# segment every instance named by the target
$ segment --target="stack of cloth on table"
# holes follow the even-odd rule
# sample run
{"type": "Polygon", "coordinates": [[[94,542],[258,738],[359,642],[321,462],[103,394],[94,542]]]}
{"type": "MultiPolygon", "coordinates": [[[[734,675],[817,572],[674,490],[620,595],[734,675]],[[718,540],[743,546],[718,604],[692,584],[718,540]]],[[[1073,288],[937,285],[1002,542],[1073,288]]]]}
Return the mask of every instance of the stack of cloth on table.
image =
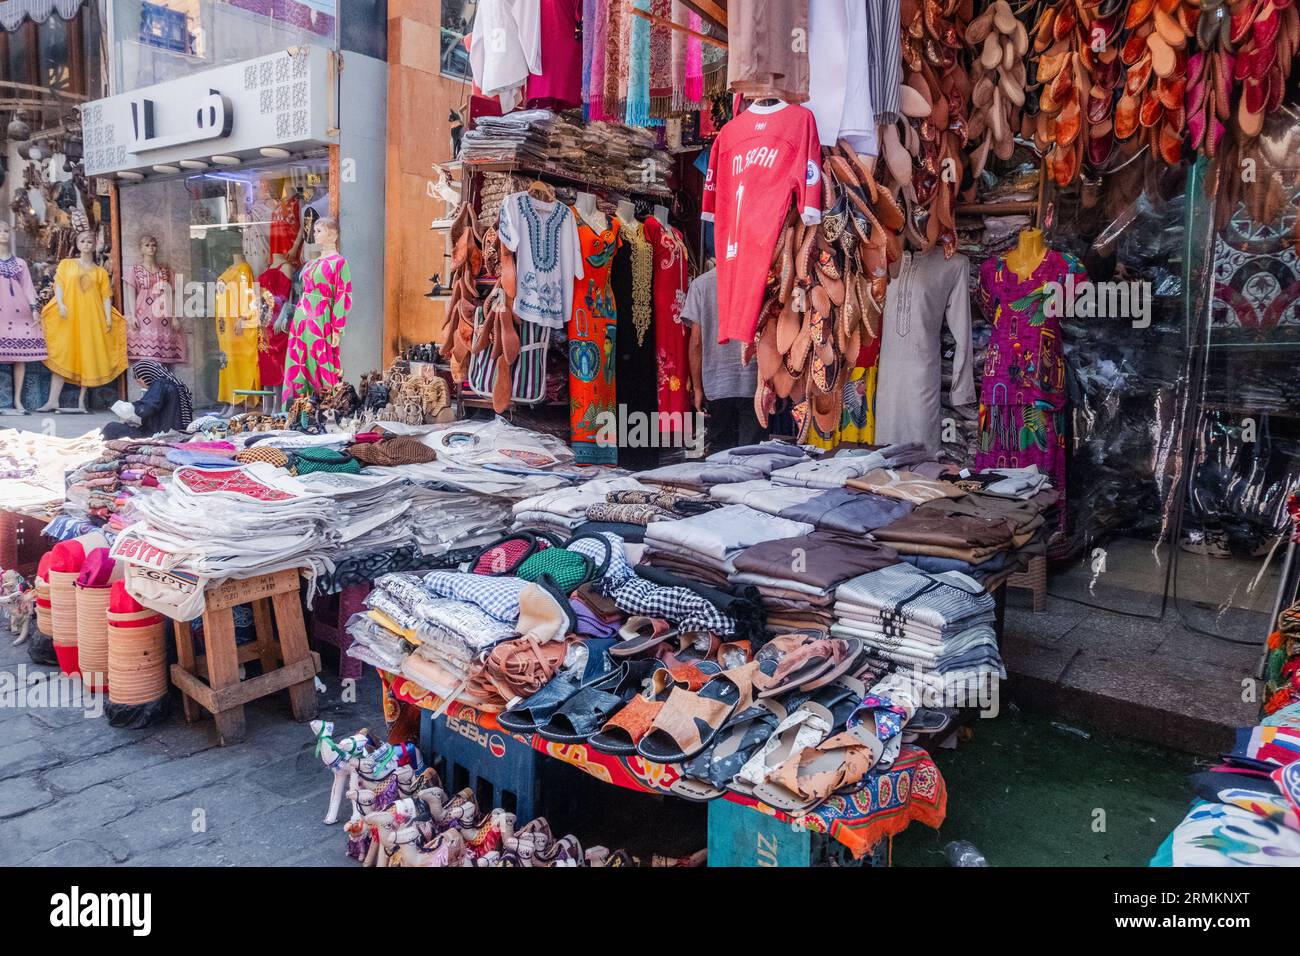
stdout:
{"type": "Polygon", "coordinates": [[[900,443],[875,449],[849,448],[839,450],[836,454],[813,461],[795,463],[771,472],[773,484],[825,489],[844,487],[850,480],[859,478],[878,469],[902,467],[926,461],[930,457],[923,444],[917,443],[900,443]]]}
{"type": "Polygon", "coordinates": [[[96,431],[74,439],[60,438],[38,432],[0,429],[0,485],[3,489],[3,503],[5,507],[31,514],[55,512],[64,503],[66,488],[65,476],[97,458],[105,448],[96,431]]]}
{"type": "Polygon", "coordinates": [[[567,533],[588,521],[587,512],[591,506],[605,503],[609,493],[619,491],[633,491],[648,493],[652,490],[630,475],[608,478],[598,478],[577,486],[561,488],[517,501],[512,508],[516,526],[534,526],[567,533]]]}
{"type": "MultiPolygon", "coordinates": [[[[67,477],[65,512],[117,527],[123,526],[117,516],[129,510],[131,499],[140,493],[160,487],[179,466],[174,457],[184,446],[185,435],[170,434],[144,439],[119,439],[106,442],[99,457],[74,470],[67,477]]],[[[200,458],[211,460],[205,447],[197,453],[200,458]]],[[[225,449],[233,454],[234,447],[226,444],[225,449]]],[[[221,456],[220,461],[226,462],[229,456],[221,456]]]]}
{"type": "Polygon", "coordinates": [[[931,706],[963,706],[974,700],[985,700],[995,682],[1005,677],[994,628],[994,599],[977,581],[959,572],[927,573],[907,564],[897,564],[847,580],[835,590],[833,636],[862,639],[868,654],[893,671],[908,671],[936,702],[931,706]]]}
{"type": "Polygon", "coordinates": [[[625,489],[607,492],[605,501],[589,505],[586,511],[586,523],[580,526],[583,531],[608,531],[618,534],[626,540],[638,542],[643,540],[645,526],[654,521],[675,520],[704,513],[720,506],[718,502],[690,491],[657,487],[645,490],[625,489]]]}
{"type": "Polygon", "coordinates": [[[699,515],[674,521],[655,522],[647,526],[644,539],[646,547],[644,563],[654,567],[663,568],[707,584],[725,588],[735,568],[733,561],[742,551],[760,542],[806,535],[814,529],[812,525],[785,519],[742,505],[728,505],[699,515]]]}
{"type": "Polygon", "coordinates": [[[735,571],[731,576],[732,584],[753,585],[760,594],[766,618],[766,631],[775,634],[798,632],[827,636],[834,621],[832,610],[835,588],[849,579],[896,564],[899,557],[888,548],[853,534],[836,531],[816,530],[805,535],[766,541],[746,549],[734,558],[735,571]]]}
{"type": "Polygon", "coordinates": [[[807,454],[798,446],[778,441],[769,441],[717,452],[700,461],[689,461],[640,472],[636,477],[647,483],[705,491],[716,485],[746,482],[765,478],[776,471],[807,460],[807,454]]]}

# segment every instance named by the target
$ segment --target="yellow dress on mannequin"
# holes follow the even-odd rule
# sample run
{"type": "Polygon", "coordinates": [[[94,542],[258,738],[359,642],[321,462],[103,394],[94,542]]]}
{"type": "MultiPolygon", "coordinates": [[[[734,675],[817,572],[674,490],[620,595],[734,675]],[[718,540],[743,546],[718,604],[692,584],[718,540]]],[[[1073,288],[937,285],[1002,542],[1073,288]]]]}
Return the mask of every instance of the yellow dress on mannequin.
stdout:
{"type": "Polygon", "coordinates": [[[69,382],[85,387],[95,387],[112,381],[125,371],[127,364],[125,319],[113,309],[111,329],[105,329],[104,302],[112,296],[109,273],[99,266],[86,267],[76,257],[59,261],[55,281],[67,311],[66,317],[60,316],[58,299],[52,298],[42,309],[42,321],[48,352],[45,366],[69,382]]]}
{"type": "Polygon", "coordinates": [[[258,347],[258,333],[256,321],[249,313],[254,283],[253,269],[246,261],[234,264],[221,274],[215,303],[219,347],[226,357],[225,366],[219,371],[218,400],[230,404],[244,401],[245,396],[236,396],[235,390],[253,390],[259,388],[258,347]]]}

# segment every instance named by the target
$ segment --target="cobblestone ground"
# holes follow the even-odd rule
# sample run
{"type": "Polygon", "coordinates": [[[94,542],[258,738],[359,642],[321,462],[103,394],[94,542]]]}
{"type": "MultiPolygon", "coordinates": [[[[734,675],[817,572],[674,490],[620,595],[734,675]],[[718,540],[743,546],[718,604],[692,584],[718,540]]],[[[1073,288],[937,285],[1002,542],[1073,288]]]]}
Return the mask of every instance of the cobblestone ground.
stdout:
{"type": "MultiPolygon", "coordinates": [[[[310,727],[292,721],[286,694],[248,705],[246,741],[220,748],[210,719],[187,725],[176,706],[165,721],[144,730],[114,729],[103,716],[87,716],[85,707],[13,706],[11,679],[56,673],[56,669],[31,664],[25,646],[11,647],[11,638],[0,629],[0,686],[5,692],[0,712],[0,861],[0,865],[354,865],[344,857],[342,827],[322,825],[332,778],[315,756],[310,727]]],[[[319,696],[321,718],[334,721],[339,734],[364,726],[383,727],[378,678],[369,667],[357,687],[355,704],[343,702],[340,682],[327,663],[321,676],[328,689],[319,696]]]]}

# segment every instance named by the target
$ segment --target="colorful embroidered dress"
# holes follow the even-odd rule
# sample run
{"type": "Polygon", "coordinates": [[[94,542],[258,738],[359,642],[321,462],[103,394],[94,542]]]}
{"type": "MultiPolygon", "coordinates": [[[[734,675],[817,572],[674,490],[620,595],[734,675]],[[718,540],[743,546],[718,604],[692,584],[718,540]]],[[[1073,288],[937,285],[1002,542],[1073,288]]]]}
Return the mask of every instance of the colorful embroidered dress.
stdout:
{"type": "Polygon", "coordinates": [[[46,303],[42,314],[48,357],[45,362],[48,368],[68,381],[84,387],[92,387],[108,383],[119,376],[127,367],[125,324],[123,318],[114,310],[109,328],[105,325],[104,304],[112,295],[109,274],[99,266],[84,267],[79,259],[69,258],[60,261],[56,271],[55,282],[67,311],[67,315],[61,317],[55,297],[46,303]]]}
{"type": "Polygon", "coordinates": [[[187,343],[178,321],[168,314],[174,279],[172,271],[167,266],[161,266],[154,272],[141,265],[136,265],[129,271],[128,280],[135,293],[133,318],[127,329],[127,352],[129,361],[148,360],[173,364],[186,362],[187,357],[187,343]]]}
{"type": "Polygon", "coordinates": [[[0,362],[23,362],[44,360],[48,354],[39,316],[32,311],[36,296],[27,264],[24,260],[12,256],[0,261],[0,362]]]}
{"type": "Polygon", "coordinates": [[[285,255],[288,260],[297,264],[297,257],[290,255],[297,237],[301,220],[299,199],[296,195],[276,202],[273,208],[269,231],[269,254],[272,256],[278,253],[285,255]]]}
{"type": "Polygon", "coordinates": [[[218,345],[226,360],[218,375],[218,400],[230,404],[243,401],[245,396],[236,395],[235,390],[254,390],[259,388],[257,323],[253,306],[253,292],[254,278],[251,266],[244,262],[231,265],[218,279],[216,303],[216,314],[218,345]]]}
{"type": "Polygon", "coordinates": [[[597,434],[606,420],[617,415],[615,374],[617,311],[610,279],[611,264],[621,244],[619,220],[612,217],[607,228],[600,233],[584,222],[579,222],[578,231],[583,255],[584,277],[575,281],[573,314],[568,324],[569,356],[569,382],[571,413],[571,442],[577,462],[591,464],[617,464],[618,445],[597,445],[597,434]]]}
{"type": "MultiPolygon", "coordinates": [[[[980,451],[976,457],[976,469],[1037,466],[1040,471],[1048,475],[1064,505],[1066,472],[1065,447],[1066,372],[1059,319],[1048,306],[1053,283],[1064,284],[1067,275],[1074,274],[1076,282],[1086,280],[1086,272],[1076,258],[1050,249],[1035,271],[1023,281],[1006,264],[1005,258],[986,261],[981,269],[980,302],[995,327],[985,355],[980,404],[980,451]]],[[[1062,507],[1059,520],[1064,528],[1065,515],[1062,507]]]]}
{"type": "Polygon", "coordinates": [[[653,249],[655,270],[653,284],[655,342],[658,371],[658,401],[661,433],[680,432],[684,415],[689,412],[687,352],[688,348],[688,329],[680,318],[689,285],[689,268],[685,245],[678,230],[664,225],[652,216],[643,225],[645,237],[653,249]]]}
{"type": "Polygon", "coordinates": [[[348,263],[342,255],[335,253],[315,259],[304,267],[303,291],[290,326],[284,377],[283,397],[287,403],[302,395],[318,395],[336,385],[341,379],[340,343],[351,304],[352,287],[348,263]]]}

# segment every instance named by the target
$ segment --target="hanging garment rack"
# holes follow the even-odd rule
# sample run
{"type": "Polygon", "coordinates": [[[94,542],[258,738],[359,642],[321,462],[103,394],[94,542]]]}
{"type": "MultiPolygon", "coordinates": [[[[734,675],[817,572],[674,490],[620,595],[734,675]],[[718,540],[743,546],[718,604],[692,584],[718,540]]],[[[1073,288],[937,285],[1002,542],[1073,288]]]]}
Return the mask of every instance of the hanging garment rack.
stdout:
{"type": "Polygon", "coordinates": [[[727,41],[719,38],[701,33],[668,19],[634,7],[631,12],[635,15],[650,22],[653,26],[665,27],[672,30],[686,34],[691,37],[725,50],[729,47],[727,41]]]}

